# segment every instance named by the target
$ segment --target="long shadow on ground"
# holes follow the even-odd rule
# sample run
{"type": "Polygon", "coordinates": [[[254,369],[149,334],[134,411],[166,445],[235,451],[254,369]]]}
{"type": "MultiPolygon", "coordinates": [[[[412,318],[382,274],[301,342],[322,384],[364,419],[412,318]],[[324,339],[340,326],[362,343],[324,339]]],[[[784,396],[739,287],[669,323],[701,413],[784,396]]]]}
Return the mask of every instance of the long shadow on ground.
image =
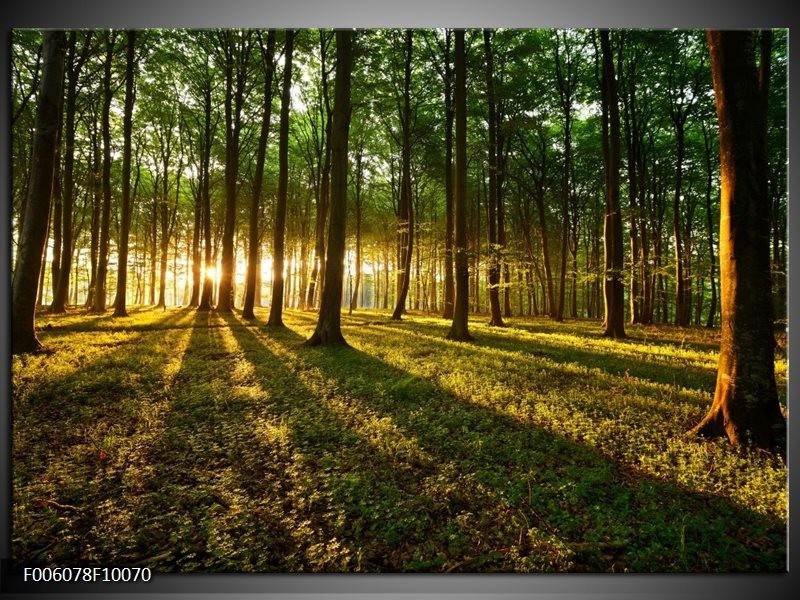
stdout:
{"type": "MultiPolygon", "coordinates": [[[[297,377],[320,382],[309,404],[333,397],[346,399],[338,413],[360,412],[372,415],[417,447],[409,458],[373,443],[383,462],[366,470],[354,465],[345,476],[348,486],[334,485],[334,476],[321,470],[320,481],[328,480],[341,509],[348,512],[342,535],[346,542],[357,546],[366,531],[386,537],[387,521],[403,536],[389,541],[408,549],[394,556],[403,562],[380,562],[380,557],[370,556],[371,564],[384,570],[424,569],[486,570],[519,568],[589,570],[781,570],[785,568],[785,523],[739,507],[720,497],[698,493],[633,471],[590,448],[485,408],[456,399],[440,387],[357,350],[301,349],[298,335],[257,330],[228,319],[233,332],[267,384],[272,366],[260,366],[259,344],[282,356],[297,377]],[[391,481],[399,494],[388,513],[377,481],[391,481]]],[[[291,422],[295,438],[304,440],[304,453],[323,464],[333,442],[341,442],[340,453],[353,443],[346,438],[317,443],[312,432],[320,430],[320,423],[298,419],[291,422]]]]}
{"type": "MultiPolygon", "coordinates": [[[[305,349],[302,336],[290,329],[272,329],[232,317],[198,313],[191,317],[192,330],[174,329],[173,355],[153,358],[148,363],[164,386],[149,385],[138,418],[153,421],[137,423],[128,412],[116,418],[128,457],[110,453],[107,465],[90,456],[86,476],[71,482],[72,497],[82,500],[80,519],[64,520],[52,532],[65,541],[32,561],[145,564],[166,571],[610,571],[780,571],[785,569],[785,524],[712,495],[702,494],[635,471],[594,449],[491,409],[456,398],[437,384],[357,349],[305,349]]],[[[92,413],[109,416],[117,399],[114,395],[96,398],[92,413]]],[[[62,509],[44,506],[41,515],[55,520],[62,509]]],[[[27,553],[37,545],[17,543],[27,553]]],[[[55,497],[61,507],[70,497],[55,497]]],[[[81,424],[92,417],[81,413],[81,424]]]]}

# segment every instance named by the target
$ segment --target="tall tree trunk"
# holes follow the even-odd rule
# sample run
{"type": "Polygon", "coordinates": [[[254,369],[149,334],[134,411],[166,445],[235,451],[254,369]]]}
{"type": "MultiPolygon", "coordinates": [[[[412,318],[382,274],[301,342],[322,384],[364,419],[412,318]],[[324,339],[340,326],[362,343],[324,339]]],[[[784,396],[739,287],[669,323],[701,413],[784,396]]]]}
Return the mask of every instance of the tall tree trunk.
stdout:
{"type": "Polygon", "coordinates": [[[49,30],[44,32],[43,52],[44,63],[37,108],[35,134],[31,166],[31,178],[27,195],[25,221],[20,241],[18,258],[12,281],[11,350],[14,354],[41,351],[42,347],[35,334],[36,289],[43,262],[43,255],[47,239],[49,206],[53,186],[58,129],[61,111],[64,62],[66,43],[64,32],[49,30]]]}
{"type": "Polygon", "coordinates": [[[491,314],[489,325],[494,326],[505,327],[499,299],[500,275],[499,248],[497,236],[498,168],[497,128],[498,124],[496,99],[494,88],[494,73],[491,34],[488,29],[484,29],[483,34],[486,63],[486,77],[488,112],[488,135],[489,139],[488,150],[489,187],[487,201],[487,241],[489,256],[488,278],[490,306],[491,314]]]}
{"type": "Polygon", "coordinates": [[[555,309],[554,290],[554,286],[552,270],[550,258],[549,245],[544,202],[544,181],[536,194],[537,210],[539,218],[539,228],[540,240],[542,248],[543,264],[545,273],[546,289],[547,294],[546,299],[547,304],[546,313],[552,318],[556,317],[555,309]]]}
{"type": "Polygon", "coordinates": [[[781,412],[774,373],[774,339],[770,268],[770,209],[767,181],[767,128],[766,124],[768,79],[771,39],[771,31],[762,32],[761,79],[755,64],[756,33],[750,31],[707,31],[719,127],[721,176],[720,257],[722,333],[715,397],[708,414],[692,431],[707,436],[727,436],[732,444],[751,443],[757,446],[785,452],[786,422],[781,412]]]}
{"type": "Polygon", "coordinates": [[[710,137],[706,125],[706,120],[701,120],[704,142],[706,165],[706,191],[705,195],[706,205],[706,214],[707,234],[709,250],[709,275],[711,290],[711,294],[709,311],[705,326],[713,329],[715,322],[717,307],[716,260],[714,248],[714,229],[711,200],[713,184],[712,150],[710,137]]]}
{"type": "Polygon", "coordinates": [[[238,39],[234,39],[236,35],[233,31],[227,30],[221,34],[225,56],[225,70],[226,78],[225,101],[226,141],[225,172],[225,216],[222,243],[222,254],[217,306],[218,312],[232,312],[234,305],[235,262],[234,253],[234,237],[236,226],[237,183],[239,168],[241,124],[251,32],[243,32],[238,39]]]}
{"type": "Polygon", "coordinates": [[[684,154],[685,150],[685,136],[682,122],[676,129],[676,163],[675,190],[673,200],[673,233],[676,265],[675,318],[675,324],[681,326],[689,326],[688,313],[686,304],[685,289],[686,282],[685,275],[685,256],[683,238],[681,233],[680,208],[684,154]]]}
{"type": "Polygon", "coordinates": [[[191,270],[192,276],[191,293],[188,305],[190,307],[198,307],[200,299],[200,292],[202,285],[202,257],[201,250],[202,228],[203,211],[202,210],[202,195],[201,190],[202,180],[202,176],[198,175],[198,186],[195,191],[194,200],[193,223],[191,246],[191,270]]]}
{"type": "Polygon", "coordinates": [[[308,308],[315,306],[315,297],[322,288],[324,281],[326,253],[326,226],[329,208],[331,159],[332,112],[330,102],[327,57],[328,40],[327,33],[321,30],[320,35],[321,60],[320,71],[322,94],[320,112],[325,125],[323,136],[318,147],[318,159],[320,163],[320,174],[315,227],[315,241],[314,256],[306,303],[308,308]]]}
{"type": "MultiPolygon", "coordinates": [[[[574,64],[571,56],[566,57],[564,66],[562,67],[559,49],[560,43],[556,38],[555,53],[555,61],[560,101],[564,119],[564,165],[561,183],[561,246],[559,280],[560,278],[558,304],[555,314],[555,320],[559,322],[563,321],[565,302],[567,259],[568,243],[570,232],[569,207],[572,184],[571,174],[572,168],[572,146],[571,142],[572,128],[572,98],[576,75],[574,64]]],[[[567,34],[565,30],[562,34],[564,40],[565,48],[569,53],[569,46],[567,42],[567,34]]]]}
{"type": "Polygon", "coordinates": [[[346,237],[347,203],[348,139],[351,110],[350,95],[350,85],[352,66],[352,50],[353,32],[346,30],[336,30],[337,65],[336,70],[331,134],[331,210],[325,275],[318,322],[313,334],[305,343],[310,346],[348,346],[341,332],[341,309],[343,286],[343,263],[346,237]]]}
{"type": "Polygon", "coordinates": [[[446,206],[444,275],[444,306],[443,319],[453,319],[455,288],[453,274],[454,213],[453,200],[453,159],[452,155],[454,111],[452,104],[452,71],[450,53],[452,33],[450,29],[445,30],[445,51],[444,55],[445,63],[444,71],[445,75],[444,79],[445,117],[445,197],[446,206]]]}
{"type": "Polygon", "coordinates": [[[454,93],[455,99],[455,191],[454,199],[455,224],[455,274],[456,292],[452,325],[447,335],[447,340],[468,341],[473,339],[468,329],[469,289],[469,279],[466,232],[467,227],[466,210],[466,80],[465,53],[465,31],[459,28],[455,33],[455,73],[456,81],[454,93]]]}
{"type": "Polygon", "coordinates": [[[204,112],[203,139],[200,145],[201,153],[200,180],[199,186],[200,190],[204,251],[204,273],[201,298],[198,310],[207,311],[211,309],[214,284],[213,278],[214,262],[212,251],[211,217],[210,212],[210,166],[211,146],[213,139],[211,95],[211,79],[206,79],[203,83],[203,106],[204,112]]]}
{"type": "MultiPolygon", "coordinates": [[[[253,186],[249,221],[248,256],[245,295],[243,305],[242,317],[248,319],[254,319],[254,306],[256,302],[257,286],[257,274],[260,269],[259,257],[260,251],[259,219],[266,150],[270,122],[273,91],[274,59],[276,40],[276,33],[275,29],[270,29],[267,35],[267,42],[266,49],[261,43],[262,58],[265,74],[262,102],[262,119],[256,159],[256,167],[253,186]]],[[[290,43],[289,37],[293,35],[287,30],[287,47],[290,43]]],[[[283,127],[281,126],[281,137],[283,134],[283,127]]]]}
{"type": "Polygon", "coordinates": [[[624,288],[622,272],[624,267],[623,258],[622,220],[619,201],[620,189],[619,177],[620,157],[620,124],[617,89],[608,30],[600,30],[603,64],[603,105],[604,109],[603,132],[603,146],[605,162],[606,201],[605,210],[604,240],[605,256],[605,283],[604,287],[605,309],[605,323],[604,336],[618,338],[626,337],[624,326],[624,288]]]}
{"type": "Polygon", "coordinates": [[[286,219],[288,188],[288,148],[289,112],[291,101],[292,58],[294,34],[293,30],[286,30],[285,58],[281,107],[279,139],[279,177],[274,229],[273,248],[273,279],[271,304],[268,325],[275,327],[283,327],[282,315],[284,296],[284,260],[286,219]]]}
{"type": "Polygon", "coordinates": [[[131,153],[132,113],[134,101],[134,79],[136,30],[128,30],[127,35],[126,60],[126,86],[123,123],[122,192],[122,211],[118,252],[119,261],[114,316],[127,316],[126,301],[128,265],[128,253],[131,213],[131,153]]]}
{"type": "Polygon", "coordinates": [[[111,161],[110,107],[112,100],[111,77],[115,34],[107,31],[105,40],[106,46],[106,55],[104,65],[103,88],[104,92],[102,110],[102,123],[103,155],[102,178],[103,199],[101,215],[98,264],[93,311],[100,313],[105,312],[107,296],[106,285],[109,254],[111,198],[111,161]]]}
{"type": "Polygon", "coordinates": [[[87,292],[85,307],[90,310],[94,305],[95,288],[98,263],[100,218],[102,200],[101,179],[101,173],[100,142],[95,119],[91,119],[89,130],[92,152],[89,166],[92,208],[90,228],[90,266],[91,270],[87,292]]]}
{"type": "Polygon", "coordinates": [[[149,289],[149,304],[154,307],[156,303],[157,260],[158,256],[158,234],[159,212],[159,188],[158,175],[154,184],[153,197],[151,213],[150,236],[150,266],[149,289]]]}
{"type": "MultiPolygon", "coordinates": [[[[639,279],[640,271],[636,262],[640,258],[639,237],[638,227],[640,218],[639,213],[641,209],[637,204],[639,178],[637,176],[637,168],[640,163],[638,159],[638,131],[635,89],[636,63],[634,58],[628,63],[627,68],[624,72],[625,76],[622,97],[624,113],[624,130],[627,158],[628,193],[629,207],[629,239],[631,262],[629,285],[629,301],[630,323],[635,324],[641,322],[641,302],[642,298],[639,279]]],[[[623,74],[621,57],[618,63],[623,74]]]]}
{"type": "Polygon", "coordinates": [[[362,272],[362,241],[361,237],[362,223],[362,193],[363,177],[362,166],[364,151],[363,138],[360,139],[356,154],[355,177],[355,192],[354,196],[355,208],[355,228],[356,226],[355,239],[356,246],[355,253],[355,279],[350,299],[350,313],[358,307],[358,295],[361,284],[362,272]]]}
{"type": "MultiPolygon", "coordinates": [[[[51,220],[50,225],[53,235],[53,255],[51,265],[51,292],[52,296],[51,303],[54,301],[58,283],[62,252],[62,232],[63,198],[64,193],[63,188],[61,162],[64,124],[62,107],[56,143],[56,153],[54,169],[51,220]]],[[[44,305],[44,299],[42,295],[40,304],[44,305]]]]}
{"type": "Polygon", "coordinates": [[[403,104],[400,116],[402,133],[401,168],[401,184],[399,206],[399,221],[398,225],[401,255],[400,285],[394,311],[391,320],[400,320],[405,310],[406,301],[410,285],[410,277],[414,246],[414,213],[412,201],[410,166],[411,144],[411,111],[410,96],[413,30],[408,28],[405,33],[405,59],[403,97],[403,104]]]}
{"type": "Polygon", "coordinates": [[[641,129],[636,122],[638,135],[635,136],[634,142],[637,146],[637,169],[639,176],[637,188],[639,195],[638,205],[639,213],[638,229],[640,233],[640,262],[641,295],[640,323],[651,325],[653,321],[652,280],[650,269],[649,213],[647,205],[648,192],[646,167],[647,163],[641,129]]]}

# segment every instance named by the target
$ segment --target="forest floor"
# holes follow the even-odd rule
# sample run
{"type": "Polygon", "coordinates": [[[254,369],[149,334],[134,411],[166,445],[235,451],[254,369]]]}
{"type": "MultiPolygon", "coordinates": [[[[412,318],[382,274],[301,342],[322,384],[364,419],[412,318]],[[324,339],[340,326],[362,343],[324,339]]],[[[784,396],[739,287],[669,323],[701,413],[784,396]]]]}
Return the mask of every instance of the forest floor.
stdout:
{"type": "MultiPolygon", "coordinates": [[[[684,435],[708,410],[714,389],[718,332],[697,328],[627,326],[629,340],[604,340],[598,322],[513,318],[509,328],[490,328],[480,315],[470,321],[475,343],[445,341],[449,322],[415,312],[397,323],[381,312],[357,311],[342,322],[351,349],[303,348],[317,320],[311,312],[285,311],[286,329],[266,328],[266,308],[254,320],[184,309],[140,309],[127,318],[79,314],[39,316],[40,339],[53,353],[12,358],[13,558],[19,564],[150,566],[154,571],[425,571],[599,571],[668,572],[784,571],[786,567],[787,467],[783,461],[766,453],[684,435]]],[[[783,398],[786,390],[786,357],[780,352],[775,366],[783,398]]]]}

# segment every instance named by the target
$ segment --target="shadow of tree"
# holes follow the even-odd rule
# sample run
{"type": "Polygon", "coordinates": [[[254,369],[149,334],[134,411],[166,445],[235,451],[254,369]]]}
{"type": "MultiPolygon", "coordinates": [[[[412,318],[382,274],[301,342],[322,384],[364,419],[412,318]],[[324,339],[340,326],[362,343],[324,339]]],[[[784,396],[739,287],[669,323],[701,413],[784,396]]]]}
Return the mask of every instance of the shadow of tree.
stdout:
{"type": "MultiPolygon", "coordinates": [[[[605,571],[626,569],[636,571],[780,571],[785,569],[785,522],[746,509],[724,498],[687,489],[670,480],[650,476],[591,447],[502,412],[458,398],[442,386],[363,350],[301,348],[304,336],[291,328],[275,330],[228,315],[185,312],[183,318],[152,334],[173,350],[165,355],[143,357],[131,376],[147,377],[146,396],[127,400],[113,413],[127,386],[93,400],[92,409],[78,414],[63,409],[58,419],[71,418],[77,431],[100,419],[114,433],[106,463],[94,456],[75,459],[70,437],[52,451],[65,453],[56,467],[68,473],[70,495],[53,495],[57,504],[80,503],[76,517],[68,520],[53,506],[30,507],[37,493],[59,489],[51,470],[44,483],[27,482],[19,489],[24,527],[38,517],[60,525],[42,529],[63,540],[32,562],[144,564],[167,571],[605,571]]],[[[15,558],[28,558],[49,539],[15,541],[15,558]]],[[[134,360],[139,337],[136,342],[109,348],[106,358],[134,360]]],[[[107,362],[97,359],[74,376],[90,381],[107,362]]],[[[395,343],[386,327],[373,332],[373,343],[395,343]]],[[[37,443],[43,443],[59,424],[36,421],[44,429],[37,443]]],[[[28,457],[19,458],[32,478],[43,472],[28,457]]]]}
{"type": "MultiPolygon", "coordinates": [[[[261,345],[280,345],[284,360],[292,364],[294,374],[325,382],[333,394],[348,398],[362,410],[389,420],[405,437],[412,438],[427,461],[404,461],[412,480],[401,489],[432,499],[447,499],[427,519],[424,531],[435,540],[437,531],[458,532],[466,545],[455,558],[447,548],[445,565],[454,566],[461,562],[467,571],[479,564],[490,571],[494,559],[509,568],[505,555],[510,547],[531,557],[545,548],[552,559],[556,546],[572,557],[572,570],[646,569],[655,563],[668,570],[780,570],[785,568],[785,523],[737,506],[724,498],[685,489],[674,483],[643,475],[587,446],[553,434],[491,410],[456,399],[440,387],[357,350],[304,349],[297,346],[302,337],[290,333],[270,334],[259,338],[261,345]],[[486,524],[475,526],[483,510],[508,521],[493,548],[480,547],[486,524]]],[[[375,516],[368,511],[353,520],[363,530],[375,529],[375,516]]],[[[258,337],[253,329],[230,322],[236,338],[258,337]]],[[[366,481],[358,483],[367,489],[356,494],[369,504],[376,492],[366,481]]],[[[430,569],[442,545],[419,563],[430,569]]],[[[380,565],[393,571],[408,568],[408,563],[380,565]]],[[[426,541],[422,538],[415,540],[418,552],[426,541]]],[[[348,498],[340,498],[341,505],[348,506],[348,498]]]]}
{"type": "MultiPolygon", "coordinates": [[[[110,335],[98,335],[84,323],[47,330],[46,337],[56,351],[52,355],[31,359],[42,363],[37,367],[28,361],[27,369],[46,369],[46,375],[33,381],[17,380],[11,393],[15,408],[12,423],[12,448],[14,483],[13,525],[17,534],[12,543],[13,560],[49,564],[66,561],[70,564],[83,564],[95,560],[105,545],[114,546],[113,534],[106,540],[117,525],[118,505],[125,492],[127,474],[138,470],[138,454],[152,439],[151,415],[168,378],[167,369],[171,356],[157,352],[141,353],[147,330],[119,328],[110,335]],[[60,336],[80,335],[78,351],[72,344],[70,354],[57,343],[60,336]]],[[[154,327],[163,331],[158,341],[166,347],[179,347],[181,336],[186,336],[186,313],[172,313],[156,320],[154,327]]]]}

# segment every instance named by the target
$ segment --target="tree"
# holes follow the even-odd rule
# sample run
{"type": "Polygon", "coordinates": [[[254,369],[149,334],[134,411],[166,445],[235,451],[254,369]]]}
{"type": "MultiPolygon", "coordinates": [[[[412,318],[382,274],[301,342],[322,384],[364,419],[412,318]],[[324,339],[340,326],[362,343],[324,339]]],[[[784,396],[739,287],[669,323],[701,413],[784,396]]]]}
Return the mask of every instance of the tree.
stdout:
{"type": "MultiPolygon", "coordinates": [[[[554,44],[554,58],[560,107],[563,114],[563,129],[564,161],[561,182],[561,256],[559,276],[560,281],[558,303],[555,313],[555,320],[561,322],[564,316],[567,264],[567,253],[569,245],[570,229],[570,215],[569,211],[571,200],[575,195],[573,189],[573,151],[572,147],[573,109],[573,102],[578,74],[576,54],[580,54],[580,48],[574,50],[567,31],[562,31],[560,40],[557,32],[554,44]]],[[[573,278],[573,291],[575,287],[575,282],[573,278]]]]}
{"type": "Polygon", "coordinates": [[[451,60],[452,31],[446,28],[444,45],[442,49],[444,62],[443,79],[444,84],[445,116],[445,167],[444,171],[445,183],[445,216],[446,222],[445,226],[444,293],[444,304],[443,319],[452,319],[454,310],[455,286],[453,276],[454,213],[453,206],[453,165],[452,152],[454,111],[452,105],[453,74],[451,60]]]}
{"type": "Polygon", "coordinates": [[[465,33],[463,29],[457,29],[455,33],[455,129],[455,192],[454,196],[455,254],[455,275],[456,291],[452,324],[446,339],[461,341],[469,341],[473,339],[468,329],[469,289],[469,279],[466,232],[467,223],[466,214],[466,100],[465,33]]]}
{"type": "Polygon", "coordinates": [[[785,450],[786,424],[779,405],[774,369],[774,332],[770,264],[770,203],[767,179],[767,100],[770,64],[771,32],[710,30],[707,35],[718,118],[721,174],[720,229],[721,343],[714,400],[708,414],[691,432],[711,437],[726,436],[733,445],[748,442],[763,448],[785,450]],[[760,71],[755,63],[756,44],[759,39],[761,43],[760,71]]]}
{"type": "Polygon", "coordinates": [[[241,147],[242,111],[244,101],[252,34],[251,29],[238,32],[227,30],[219,34],[225,69],[225,123],[226,127],[225,148],[225,216],[222,243],[222,255],[217,307],[218,312],[231,312],[234,304],[233,289],[235,271],[234,248],[234,236],[236,224],[236,209],[238,190],[237,184],[241,147]]]}
{"type": "MultiPolygon", "coordinates": [[[[199,180],[198,184],[199,208],[201,215],[204,250],[203,260],[204,272],[201,297],[197,310],[208,311],[212,306],[213,284],[212,272],[215,265],[212,254],[210,183],[210,168],[212,147],[216,125],[216,121],[212,121],[212,75],[207,54],[198,78],[198,90],[203,111],[203,118],[202,123],[197,123],[200,130],[199,137],[199,180]]],[[[199,278],[200,269],[198,264],[194,270],[199,278]]]]}
{"type": "Polygon", "coordinates": [[[407,29],[405,33],[405,49],[403,99],[402,107],[398,106],[402,134],[401,155],[401,177],[398,207],[398,236],[400,263],[397,301],[391,319],[400,320],[404,311],[410,284],[411,266],[414,244],[414,213],[412,198],[410,165],[411,159],[411,119],[412,115],[410,95],[413,36],[413,30],[407,29]]]}
{"type": "Polygon", "coordinates": [[[68,298],[70,277],[74,244],[73,220],[75,189],[74,167],[75,163],[76,110],[79,74],[88,57],[90,48],[91,33],[85,33],[80,53],[77,49],[77,32],[73,31],[69,34],[66,74],[66,89],[63,135],[64,143],[63,152],[64,158],[62,192],[62,215],[61,258],[53,301],[49,310],[54,313],[65,313],[68,298]]]}
{"type": "Polygon", "coordinates": [[[112,82],[112,64],[116,32],[106,32],[105,40],[106,54],[103,66],[103,97],[101,115],[101,126],[103,147],[102,170],[102,202],[100,215],[99,232],[98,262],[92,311],[99,313],[105,312],[106,308],[107,294],[106,290],[110,233],[111,193],[111,166],[112,162],[110,112],[113,95],[112,82]]]}
{"type": "Polygon", "coordinates": [[[690,268],[689,264],[690,254],[685,245],[690,241],[681,233],[681,222],[680,201],[682,197],[682,184],[684,176],[684,165],[686,145],[685,134],[687,119],[696,106],[698,68],[693,75],[693,87],[690,81],[689,65],[686,58],[689,41],[687,34],[682,34],[681,43],[675,45],[672,58],[669,62],[668,79],[669,115],[675,129],[676,164],[675,186],[673,200],[673,235],[675,243],[676,277],[676,300],[675,325],[689,326],[691,311],[690,268]]]}
{"type": "Polygon", "coordinates": [[[279,141],[279,177],[274,229],[273,260],[273,276],[272,299],[268,325],[278,327],[283,327],[282,316],[284,289],[284,253],[288,184],[288,149],[289,111],[291,100],[292,59],[294,34],[292,30],[287,30],[284,55],[285,59],[281,107],[279,141]]]}
{"type": "Polygon", "coordinates": [[[362,237],[363,203],[364,165],[364,151],[365,135],[363,131],[357,139],[355,155],[354,190],[355,228],[355,280],[351,291],[349,309],[350,315],[358,305],[358,297],[361,284],[362,274],[362,237]]]}
{"type": "Polygon", "coordinates": [[[337,57],[331,134],[331,189],[330,220],[324,281],[318,322],[313,335],[304,343],[309,346],[348,346],[341,331],[341,307],[343,288],[343,263],[345,248],[347,205],[348,138],[351,113],[350,87],[352,67],[352,48],[353,32],[346,30],[336,30],[336,53],[337,57]]]}
{"type": "Polygon", "coordinates": [[[622,230],[622,219],[620,207],[620,177],[619,173],[620,151],[620,119],[615,76],[609,34],[609,30],[600,30],[603,71],[603,147],[605,163],[605,190],[606,196],[604,229],[605,275],[604,293],[605,305],[604,336],[616,338],[626,338],[624,327],[623,243],[622,230]]]}
{"type": "Polygon", "coordinates": [[[499,256],[500,248],[498,232],[498,209],[502,210],[500,204],[502,197],[498,180],[500,162],[498,144],[499,119],[497,113],[497,103],[495,91],[493,54],[491,33],[488,29],[484,29],[483,34],[486,62],[486,74],[488,117],[488,151],[489,185],[487,203],[487,239],[490,257],[490,263],[488,271],[489,293],[491,313],[490,326],[506,327],[502,315],[499,298],[500,278],[500,265],[499,256]]]}
{"type": "Polygon", "coordinates": [[[123,126],[122,201],[122,211],[119,247],[119,261],[114,316],[127,316],[126,303],[127,287],[128,257],[131,211],[130,201],[131,195],[131,151],[132,113],[134,101],[134,79],[136,30],[128,30],[127,35],[126,58],[126,85],[123,126]]]}
{"type": "Polygon", "coordinates": [[[714,326],[717,309],[716,261],[714,249],[714,239],[713,235],[714,229],[711,203],[713,174],[711,145],[710,134],[706,125],[706,120],[702,119],[702,130],[705,150],[706,178],[706,191],[705,195],[706,205],[706,216],[707,232],[709,251],[709,264],[710,262],[709,274],[711,289],[711,296],[709,312],[706,323],[706,328],[713,328],[714,326]]]}
{"type": "Polygon", "coordinates": [[[263,47],[263,38],[259,32],[259,40],[264,70],[264,81],[262,105],[262,118],[256,160],[256,167],[253,186],[249,222],[248,253],[245,292],[242,314],[243,318],[252,319],[256,316],[253,311],[256,295],[260,293],[260,285],[257,286],[257,273],[260,268],[259,251],[260,240],[259,219],[267,141],[269,133],[273,92],[274,58],[276,39],[276,33],[274,29],[270,29],[267,35],[267,46],[263,47]]]}
{"type": "Polygon", "coordinates": [[[41,351],[43,347],[35,336],[35,312],[37,284],[43,261],[43,253],[47,239],[48,219],[54,175],[58,129],[61,114],[64,60],[66,41],[64,31],[44,31],[43,53],[44,62],[39,92],[30,182],[26,201],[25,220],[20,243],[18,259],[12,281],[11,350],[13,354],[41,351]]]}
{"type": "Polygon", "coordinates": [[[309,123],[313,131],[314,157],[308,156],[312,164],[316,163],[316,210],[314,255],[311,276],[308,284],[306,307],[314,307],[315,297],[324,282],[325,264],[325,228],[328,216],[329,206],[331,158],[331,145],[332,111],[329,90],[329,69],[327,65],[328,50],[332,39],[328,32],[320,29],[320,74],[321,88],[318,106],[320,121],[316,121],[316,115],[309,113],[309,123]]]}

